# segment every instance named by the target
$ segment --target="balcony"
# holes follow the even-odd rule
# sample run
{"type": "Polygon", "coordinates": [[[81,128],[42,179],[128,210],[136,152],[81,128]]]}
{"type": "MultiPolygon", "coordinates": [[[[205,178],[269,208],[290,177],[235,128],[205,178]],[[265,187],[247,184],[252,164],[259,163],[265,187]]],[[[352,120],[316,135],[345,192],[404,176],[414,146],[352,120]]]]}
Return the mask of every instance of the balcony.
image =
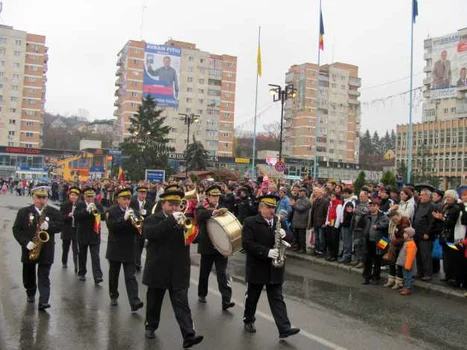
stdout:
{"type": "Polygon", "coordinates": [[[319,78],[320,83],[321,81],[324,82],[329,82],[329,76],[327,75],[321,74],[320,73],[319,78]]]}
{"type": "Polygon", "coordinates": [[[357,88],[361,87],[361,79],[356,77],[350,77],[349,80],[349,85],[352,86],[357,87],[357,88]]]}
{"type": "Polygon", "coordinates": [[[424,53],[424,60],[427,60],[432,59],[432,53],[424,53]]]}
{"type": "Polygon", "coordinates": [[[293,72],[288,72],[287,74],[286,72],[285,82],[286,84],[290,84],[294,82],[295,78],[295,73],[293,72]]]}
{"type": "Polygon", "coordinates": [[[116,71],[116,76],[121,76],[122,74],[122,68],[121,67],[117,69],[119,70],[116,71]]]}
{"type": "Polygon", "coordinates": [[[432,67],[430,66],[425,66],[423,70],[425,73],[431,72],[432,71],[432,67]]]}
{"type": "Polygon", "coordinates": [[[116,63],[118,67],[121,67],[122,63],[122,58],[120,57],[119,56],[116,63]]]}
{"type": "Polygon", "coordinates": [[[463,92],[467,92],[467,85],[463,85],[465,86],[458,87],[458,90],[463,92]]]}
{"type": "Polygon", "coordinates": [[[430,76],[429,78],[425,78],[423,81],[423,84],[426,85],[430,85],[432,83],[432,79],[430,76]]]}
{"type": "Polygon", "coordinates": [[[360,105],[360,101],[352,99],[349,99],[348,102],[350,105],[354,105],[356,106],[360,105]]]}
{"type": "Polygon", "coordinates": [[[116,99],[114,103],[114,106],[119,107],[120,106],[120,102],[119,99],[116,99]]]}
{"type": "Polygon", "coordinates": [[[121,87],[123,84],[121,79],[119,77],[115,82],[115,86],[121,87]]]}
{"type": "Polygon", "coordinates": [[[359,97],[361,95],[359,91],[355,90],[349,90],[348,93],[349,95],[359,97]]]}
{"type": "Polygon", "coordinates": [[[116,90],[114,94],[114,96],[118,97],[123,95],[123,94],[120,88],[116,90]]]}
{"type": "Polygon", "coordinates": [[[423,97],[427,99],[430,99],[431,98],[431,94],[430,90],[426,89],[428,90],[424,90],[423,93],[423,97]]]}
{"type": "Polygon", "coordinates": [[[120,110],[118,107],[117,110],[116,108],[113,114],[113,116],[118,117],[121,115],[120,110]]]}

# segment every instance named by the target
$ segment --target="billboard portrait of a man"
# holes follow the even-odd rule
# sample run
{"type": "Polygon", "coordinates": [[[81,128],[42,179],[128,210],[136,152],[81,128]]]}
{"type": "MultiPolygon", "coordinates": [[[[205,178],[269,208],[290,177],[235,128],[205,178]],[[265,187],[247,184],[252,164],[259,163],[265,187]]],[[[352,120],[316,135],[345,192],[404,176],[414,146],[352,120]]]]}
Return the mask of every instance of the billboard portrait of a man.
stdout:
{"type": "MultiPolygon", "coordinates": [[[[171,66],[171,59],[168,55],[163,58],[163,66],[154,70],[152,68],[152,61],[148,66],[148,74],[155,78],[164,84],[164,85],[173,89],[175,99],[178,99],[179,89],[177,74],[176,70],[171,66]]],[[[148,62],[150,59],[148,56],[148,62]]]]}
{"type": "Polygon", "coordinates": [[[463,87],[467,86],[467,68],[463,67],[460,71],[460,77],[458,81],[457,82],[456,86],[459,87],[463,87]]]}
{"type": "Polygon", "coordinates": [[[434,64],[433,73],[433,89],[440,89],[449,88],[451,85],[452,75],[451,66],[451,62],[447,58],[447,50],[442,50],[440,59],[434,64]]]}

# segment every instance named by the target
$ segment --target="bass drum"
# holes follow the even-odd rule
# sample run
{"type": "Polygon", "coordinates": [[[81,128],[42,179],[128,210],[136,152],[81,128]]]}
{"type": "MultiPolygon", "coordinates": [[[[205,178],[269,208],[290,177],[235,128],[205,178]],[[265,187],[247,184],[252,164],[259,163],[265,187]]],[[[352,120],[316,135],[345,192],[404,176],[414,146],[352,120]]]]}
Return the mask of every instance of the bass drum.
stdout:
{"type": "Polygon", "coordinates": [[[224,256],[230,256],[242,249],[242,226],[235,216],[232,213],[228,212],[224,215],[211,217],[207,222],[207,231],[210,239],[214,247],[224,256]]]}

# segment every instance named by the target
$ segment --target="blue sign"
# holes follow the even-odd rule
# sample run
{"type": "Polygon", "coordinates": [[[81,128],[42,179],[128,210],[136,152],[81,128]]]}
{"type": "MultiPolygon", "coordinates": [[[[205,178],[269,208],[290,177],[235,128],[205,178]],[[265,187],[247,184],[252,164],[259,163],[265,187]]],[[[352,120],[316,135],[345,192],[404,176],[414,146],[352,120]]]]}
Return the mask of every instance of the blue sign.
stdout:
{"type": "Polygon", "coordinates": [[[158,106],[163,107],[169,107],[178,108],[179,103],[178,99],[179,95],[179,83],[181,60],[181,49],[173,46],[146,44],[144,66],[143,89],[144,96],[151,95],[155,100],[158,106]]]}
{"type": "Polygon", "coordinates": [[[38,172],[42,172],[47,173],[48,171],[48,169],[46,168],[38,167],[20,166],[15,170],[19,171],[23,171],[38,172]]]}
{"type": "Polygon", "coordinates": [[[146,169],[145,172],[145,179],[146,181],[163,183],[165,180],[165,170],[150,169],[146,169]]]}

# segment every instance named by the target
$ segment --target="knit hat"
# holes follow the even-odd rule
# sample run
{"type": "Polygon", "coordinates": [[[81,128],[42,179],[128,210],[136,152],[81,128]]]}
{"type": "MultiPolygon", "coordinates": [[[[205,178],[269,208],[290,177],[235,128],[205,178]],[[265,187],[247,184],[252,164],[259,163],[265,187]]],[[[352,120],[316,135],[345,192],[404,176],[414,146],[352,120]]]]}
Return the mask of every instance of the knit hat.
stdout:
{"type": "Polygon", "coordinates": [[[279,215],[283,215],[283,216],[287,217],[288,213],[287,210],[283,209],[282,208],[279,212],[279,215]]]}
{"type": "Polygon", "coordinates": [[[408,237],[414,237],[415,233],[415,231],[412,227],[408,227],[404,229],[404,233],[406,233],[410,236],[408,237]]]}

